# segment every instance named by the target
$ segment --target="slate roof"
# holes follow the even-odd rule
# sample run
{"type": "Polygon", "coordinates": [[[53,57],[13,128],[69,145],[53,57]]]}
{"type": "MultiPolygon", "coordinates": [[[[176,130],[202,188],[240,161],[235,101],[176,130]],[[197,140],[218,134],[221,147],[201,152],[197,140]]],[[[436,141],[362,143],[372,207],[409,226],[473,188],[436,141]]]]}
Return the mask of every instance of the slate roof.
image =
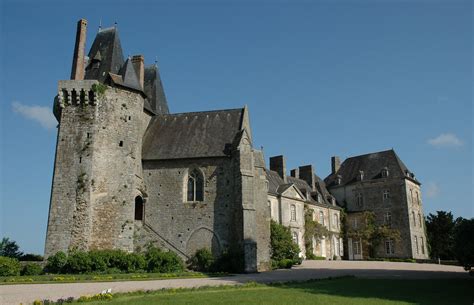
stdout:
{"type": "Polygon", "coordinates": [[[155,65],[151,65],[153,66],[145,67],[144,76],[144,91],[148,98],[149,104],[152,112],[159,114],[168,114],[169,110],[167,100],[164,91],[158,67],[155,65]]]}
{"type": "Polygon", "coordinates": [[[113,27],[98,31],[88,55],[89,61],[85,71],[85,79],[96,79],[103,83],[105,82],[108,77],[108,73],[119,74],[119,72],[124,63],[123,54],[117,28],[113,27]],[[98,65],[98,69],[94,68],[98,65]]]}
{"type": "Polygon", "coordinates": [[[389,178],[406,178],[416,183],[420,184],[414,177],[414,176],[400,159],[393,149],[385,151],[377,152],[348,158],[342,163],[340,168],[335,174],[331,174],[323,180],[329,188],[336,185],[336,179],[338,175],[341,176],[341,181],[340,185],[345,185],[357,182],[360,171],[364,171],[364,180],[369,180],[382,178],[382,170],[386,167],[389,172],[389,178]],[[406,176],[408,172],[410,175],[406,176]]]}
{"type": "Polygon", "coordinates": [[[330,194],[321,178],[315,175],[316,181],[316,193],[312,191],[310,187],[307,182],[301,179],[295,177],[287,176],[287,182],[285,183],[278,173],[269,169],[265,169],[266,177],[269,183],[268,188],[268,193],[275,195],[280,195],[290,187],[291,185],[295,185],[298,189],[304,193],[312,195],[309,200],[305,199],[308,203],[320,206],[329,207],[337,209],[341,209],[338,207],[333,205],[327,200],[327,196],[330,194]],[[321,196],[322,202],[318,202],[312,198],[318,192],[321,196]]]}
{"type": "Polygon", "coordinates": [[[175,114],[159,114],[153,117],[146,131],[143,141],[142,160],[158,160],[209,157],[224,157],[230,155],[232,144],[236,137],[241,134],[243,114],[244,114],[244,108],[236,109],[201,112],[195,112],[175,114]]]}

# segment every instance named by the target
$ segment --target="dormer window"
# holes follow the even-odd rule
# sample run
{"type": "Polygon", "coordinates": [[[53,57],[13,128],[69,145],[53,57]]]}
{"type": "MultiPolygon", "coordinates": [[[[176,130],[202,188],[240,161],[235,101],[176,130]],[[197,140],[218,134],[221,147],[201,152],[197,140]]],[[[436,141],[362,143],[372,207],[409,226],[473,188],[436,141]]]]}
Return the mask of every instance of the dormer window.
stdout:
{"type": "Polygon", "coordinates": [[[337,175],[336,180],[335,181],[336,185],[340,185],[342,182],[342,176],[341,175],[337,175]]]}
{"type": "Polygon", "coordinates": [[[364,171],[359,171],[359,177],[358,175],[359,181],[363,181],[364,179],[364,171]]]}
{"type": "Polygon", "coordinates": [[[387,167],[385,167],[383,168],[381,173],[383,178],[387,178],[389,176],[389,172],[387,167]]]}

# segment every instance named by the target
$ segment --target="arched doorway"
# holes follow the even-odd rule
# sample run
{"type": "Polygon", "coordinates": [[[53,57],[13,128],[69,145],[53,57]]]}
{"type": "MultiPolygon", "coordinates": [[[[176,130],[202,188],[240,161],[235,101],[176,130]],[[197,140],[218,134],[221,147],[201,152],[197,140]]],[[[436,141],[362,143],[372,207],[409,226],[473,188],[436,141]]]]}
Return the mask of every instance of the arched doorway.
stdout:
{"type": "Polygon", "coordinates": [[[135,196],[135,214],[134,219],[137,220],[141,221],[143,220],[144,208],[143,199],[141,196],[137,196],[136,198],[135,196]]]}

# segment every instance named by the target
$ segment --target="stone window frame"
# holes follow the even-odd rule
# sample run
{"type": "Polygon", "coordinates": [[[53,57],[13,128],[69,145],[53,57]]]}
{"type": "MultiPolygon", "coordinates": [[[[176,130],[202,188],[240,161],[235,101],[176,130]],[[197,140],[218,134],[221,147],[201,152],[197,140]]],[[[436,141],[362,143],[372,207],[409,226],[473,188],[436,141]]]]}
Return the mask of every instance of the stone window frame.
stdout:
{"type": "Polygon", "coordinates": [[[390,202],[390,190],[388,189],[384,189],[383,192],[382,196],[383,200],[383,202],[388,203],[390,202]]]}
{"type": "Polygon", "coordinates": [[[363,207],[364,203],[364,197],[362,192],[358,192],[356,196],[357,204],[358,207],[363,207]]]}
{"type": "Polygon", "coordinates": [[[334,227],[335,229],[339,229],[339,218],[337,213],[334,213],[333,216],[334,223],[334,227]]]}
{"type": "Polygon", "coordinates": [[[415,228],[416,226],[416,220],[415,211],[412,211],[413,225],[415,228]]]}
{"type": "Polygon", "coordinates": [[[354,240],[352,241],[353,255],[361,255],[361,242],[358,240],[354,240]]]}
{"type": "Polygon", "coordinates": [[[386,239],[385,242],[385,251],[386,255],[391,255],[395,254],[394,240],[392,239],[386,239]]]}
{"type": "Polygon", "coordinates": [[[392,224],[392,213],[389,211],[384,214],[384,224],[389,226],[390,228],[392,224]]]}
{"type": "Polygon", "coordinates": [[[421,213],[418,212],[418,219],[419,227],[422,228],[423,228],[423,224],[422,220],[421,213]]]}
{"type": "Polygon", "coordinates": [[[389,171],[387,167],[386,167],[382,169],[381,174],[382,178],[387,178],[389,175],[389,171]]]}
{"type": "Polygon", "coordinates": [[[319,220],[320,224],[324,226],[325,225],[324,216],[324,211],[321,211],[320,209],[319,214],[319,220]]]}
{"type": "Polygon", "coordinates": [[[291,204],[290,207],[290,221],[297,221],[296,209],[296,205],[295,204],[291,204]]]}
{"type": "MultiPolygon", "coordinates": [[[[205,200],[205,175],[203,171],[199,167],[195,166],[191,166],[185,172],[183,184],[184,184],[183,189],[183,197],[184,202],[204,202],[205,200]],[[195,200],[189,200],[190,198],[188,193],[188,189],[189,185],[190,175],[195,173],[198,175],[197,178],[201,178],[202,180],[201,190],[201,194],[200,198],[197,198],[198,193],[197,192],[198,185],[197,184],[198,181],[194,180],[194,187],[193,198],[191,198],[195,200]]],[[[196,179],[196,177],[193,178],[196,179]]]]}
{"type": "Polygon", "coordinates": [[[292,238],[293,242],[297,244],[298,245],[299,243],[299,239],[298,241],[299,236],[298,232],[294,231],[292,233],[292,238]]]}
{"type": "Polygon", "coordinates": [[[419,253],[418,237],[416,236],[414,236],[414,240],[416,249],[416,254],[420,254],[419,253]]]}
{"type": "Polygon", "coordinates": [[[425,254],[424,240],[422,236],[420,236],[420,242],[421,246],[422,254],[425,254]]]}

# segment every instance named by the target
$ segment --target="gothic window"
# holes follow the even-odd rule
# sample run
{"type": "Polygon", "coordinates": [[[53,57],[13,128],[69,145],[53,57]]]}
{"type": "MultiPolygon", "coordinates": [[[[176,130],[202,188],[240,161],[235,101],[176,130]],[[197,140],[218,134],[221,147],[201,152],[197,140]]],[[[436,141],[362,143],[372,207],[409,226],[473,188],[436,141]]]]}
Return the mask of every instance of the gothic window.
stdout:
{"type": "Polygon", "coordinates": [[[415,228],[416,226],[416,222],[415,213],[416,212],[412,211],[413,225],[415,228]]]}
{"type": "Polygon", "coordinates": [[[320,224],[324,225],[325,224],[324,221],[324,212],[322,211],[320,211],[320,222],[319,220],[320,224]]]}
{"type": "Polygon", "coordinates": [[[385,242],[385,246],[386,254],[393,254],[395,253],[394,248],[394,243],[393,239],[387,239],[385,242]]]}
{"type": "Polygon", "coordinates": [[[357,205],[360,207],[364,206],[363,205],[363,195],[362,193],[358,193],[357,196],[357,205]]]}
{"type": "Polygon", "coordinates": [[[418,217],[419,227],[422,228],[422,218],[420,213],[418,213],[418,217]]]}
{"type": "Polygon", "coordinates": [[[392,220],[391,215],[392,217],[391,212],[386,212],[388,213],[385,213],[384,217],[384,221],[386,225],[390,227],[391,225],[392,220]]]}
{"type": "Polygon", "coordinates": [[[425,250],[423,237],[420,237],[420,242],[421,246],[422,254],[425,254],[425,250]]]}
{"type": "Polygon", "coordinates": [[[196,201],[203,201],[204,187],[204,181],[203,176],[199,170],[195,169],[194,169],[188,174],[187,185],[187,201],[191,202],[196,201]]]}
{"type": "Polygon", "coordinates": [[[417,236],[414,236],[414,238],[416,249],[416,254],[419,254],[419,249],[418,240],[417,236]]]}
{"type": "Polygon", "coordinates": [[[419,204],[420,204],[420,201],[419,194],[416,190],[415,195],[416,193],[416,203],[419,204]]]}
{"type": "Polygon", "coordinates": [[[290,212],[291,216],[290,214],[291,219],[289,220],[294,221],[296,221],[296,207],[293,203],[290,207],[290,212]]]}
{"type": "Polygon", "coordinates": [[[143,205],[143,200],[141,196],[137,196],[135,199],[135,214],[134,219],[139,221],[143,220],[143,210],[144,212],[143,205]]]}

